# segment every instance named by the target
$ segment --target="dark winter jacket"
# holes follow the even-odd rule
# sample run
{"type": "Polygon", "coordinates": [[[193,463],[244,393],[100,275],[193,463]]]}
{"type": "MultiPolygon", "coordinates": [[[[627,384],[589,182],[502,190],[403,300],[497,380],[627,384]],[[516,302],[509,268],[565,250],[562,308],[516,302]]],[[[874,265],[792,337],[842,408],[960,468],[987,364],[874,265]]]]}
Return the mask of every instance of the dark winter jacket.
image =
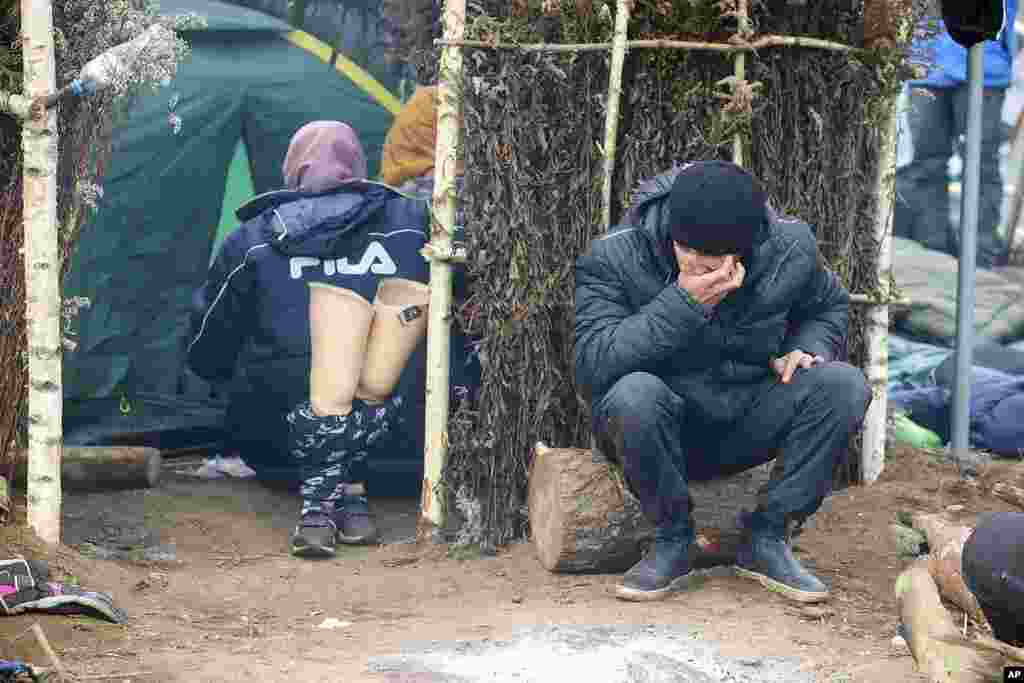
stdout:
{"type": "Polygon", "coordinates": [[[849,294],[823,261],[808,224],[775,216],[770,210],[751,256],[743,258],[746,275],[743,285],[709,312],[676,284],[678,272],[669,234],[667,196],[680,169],[674,169],[641,185],[625,224],[594,242],[576,264],[575,373],[580,393],[596,402],[621,378],[631,373],[645,372],[660,376],[676,394],[690,398],[699,418],[725,424],[739,418],[753,394],[752,385],[770,379],[770,360],[795,349],[834,360],[843,356],[848,322],[849,294]]]}
{"type": "MultiPolygon", "coordinates": [[[[188,362],[195,374],[216,384],[231,383],[231,402],[227,426],[232,444],[252,466],[272,465],[286,446],[285,414],[308,396],[311,346],[308,312],[309,298],[307,282],[320,281],[347,288],[372,301],[381,278],[397,276],[427,283],[430,267],[419,251],[428,241],[429,204],[377,183],[359,182],[321,195],[282,190],[257,197],[237,212],[244,223],[226,238],[204,284],[195,294],[188,362]]],[[[401,382],[399,391],[421,394],[407,403],[410,410],[422,409],[423,355],[420,348],[401,382]]]]}

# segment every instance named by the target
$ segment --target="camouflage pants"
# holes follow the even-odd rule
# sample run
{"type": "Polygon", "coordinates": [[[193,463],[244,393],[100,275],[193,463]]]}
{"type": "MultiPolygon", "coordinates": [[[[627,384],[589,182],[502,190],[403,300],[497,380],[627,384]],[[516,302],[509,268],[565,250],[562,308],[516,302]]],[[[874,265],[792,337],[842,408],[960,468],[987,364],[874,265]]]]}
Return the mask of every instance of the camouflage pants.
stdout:
{"type": "Polygon", "coordinates": [[[320,416],[314,413],[308,400],[300,404],[286,416],[289,427],[289,458],[299,471],[301,481],[300,492],[303,499],[302,513],[322,510],[324,502],[331,504],[344,496],[344,485],[360,481],[365,473],[366,461],[373,449],[385,443],[384,436],[401,422],[402,397],[396,396],[378,405],[370,405],[358,400],[354,402],[352,412],[343,416],[320,416]]]}

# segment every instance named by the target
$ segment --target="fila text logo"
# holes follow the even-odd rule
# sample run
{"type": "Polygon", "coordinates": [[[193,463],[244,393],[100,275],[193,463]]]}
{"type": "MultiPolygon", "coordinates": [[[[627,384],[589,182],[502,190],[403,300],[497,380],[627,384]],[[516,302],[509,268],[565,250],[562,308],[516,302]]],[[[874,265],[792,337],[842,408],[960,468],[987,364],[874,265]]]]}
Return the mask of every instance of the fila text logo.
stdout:
{"type": "Polygon", "coordinates": [[[313,257],[292,257],[289,262],[291,279],[302,279],[304,268],[315,267],[321,267],[324,275],[330,277],[336,274],[347,275],[363,275],[371,272],[377,275],[395,275],[397,271],[397,265],[389,254],[379,242],[374,241],[370,243],[361,260],[357,264],[352,264],[345,258],[324,260],[313,257]]]}

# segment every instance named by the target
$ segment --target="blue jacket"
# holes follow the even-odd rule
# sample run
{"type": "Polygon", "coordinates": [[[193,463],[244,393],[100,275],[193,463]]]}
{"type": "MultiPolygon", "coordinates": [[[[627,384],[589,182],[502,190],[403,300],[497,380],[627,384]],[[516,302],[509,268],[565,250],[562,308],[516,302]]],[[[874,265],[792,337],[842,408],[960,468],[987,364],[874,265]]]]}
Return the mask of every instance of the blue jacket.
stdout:
{"type": "MultiPolygon", "coordinates": [[[[934,18],[930,21],[937,21],[940,31],[934,38],[916,41],[913,48],[917,60],[930,66],[928,75],[923,79],[908,82],[911,87],[951,88],[966,83],[968,50],[954,41],[946,30],[942,21],[934,18]]],[[[1004,0],[1005,23],[999,40],[984,42],[984,86],[991,88],[1007,88],[1013,80],[1012,65],[1016,50],[1016,34],[1014,26],[1018,0],[1004,0]]]]}
{"type": "MultiPolygon", "coordinates": [[[[281,191],[259,196],[237,212],[244,223],[226,238],[204,284],[194,295],[188,363],[196,375],[228,389],[231,398],[226,427],[232,444],[253,467],[274,465],[287,445],[285,415],[298,403],[308,398],[311,345],[308,312],[308,282],[319,281],[350,289],[372,302],[382,277],[401,277],[423,282],[429,281],[429,264],[418,251],[428,242],[429,203],[399,193],[396,189],[376,183],[360,181],[333,192],[316,194],[281,191]]],[[[407,404],[409,410],[422,410],[424,388],[422,343],[400,383],[399,392],[416,394],[407,404]]],[[[462,278],[456,274],[456,297],[461,296],[462,278]]],[[[463,348],[453,341],[453,356],[463,348]]],[[[453,358],[453,371],[460,367],[458,358],[453,358]]],[[[407,454],[418,461],[421,453],[407,454]]],[[[410,423],[422,425],[422,416],[410,423]]]]}

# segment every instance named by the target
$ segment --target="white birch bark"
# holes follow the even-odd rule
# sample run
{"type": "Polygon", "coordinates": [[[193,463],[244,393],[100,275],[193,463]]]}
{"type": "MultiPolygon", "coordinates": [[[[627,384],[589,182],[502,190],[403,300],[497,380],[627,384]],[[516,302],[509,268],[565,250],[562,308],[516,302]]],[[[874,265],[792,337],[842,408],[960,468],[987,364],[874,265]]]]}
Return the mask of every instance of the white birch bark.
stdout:
{"type": "Polygon", "coordinates": [[[606,121],[606,130],[604,148],[604,170],[602,194],[602,219],[605,230],[610,229],[612,222],[611,210],[612,200],[612,190],[622,87],[622,80],[631,6],[631,0],[618,0],[616,13],[611,60],[609,88],[607,96],[606,121]]]}
{"type": "MultiPolygon", "coordinates": [[[[443,49],[438,87],[438,113],[433,202],[433,220],[430,245],[435,256],[430,263],[430,297],[427,339],[427,355],[424,478],[422,492],[420,534],[429,537],[446,525],[446,497],[439,487],[448,455],[448,436],[450,376],[450,332],[452,313],[452,263],[448,258],[451,252],[456,210],[455,182],[461,119],[462,50],[459,46],[447,46],[443,49]]],[[[461,40],[464,35],[466,0],[447,0],[445,4],[444,35],[447,40],[461,40]]]]}
{"type": "MultiPolygon", "coordinates": [[[[44,542],[55,544],[60,541],[62,492],[61,486],[62,412],[60,298],[56,176],[58,156],[56,107],[37,120],[23,122],[23,212],[24,228],[28,364],[28,440],[29,456],[27,480],[28,523],[44,542]]],[[[25,94],[31,98],[52,93],[56,90],[52,0],[21,0],[21,14],[24,62],[25,94]]]]}

